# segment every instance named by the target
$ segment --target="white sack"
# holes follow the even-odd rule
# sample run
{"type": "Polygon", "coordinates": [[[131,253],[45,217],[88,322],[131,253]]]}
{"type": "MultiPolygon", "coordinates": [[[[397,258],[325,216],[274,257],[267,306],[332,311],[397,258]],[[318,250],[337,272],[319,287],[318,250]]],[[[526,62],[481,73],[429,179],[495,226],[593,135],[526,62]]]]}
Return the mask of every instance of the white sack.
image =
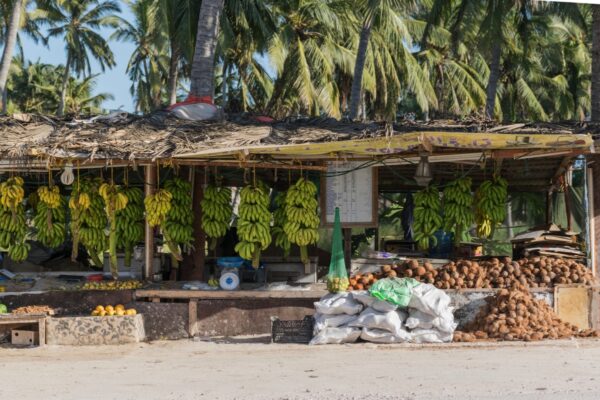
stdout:
{"type": "Polygon", "coordinates": [[[360,303],[366,307],[370,307],[377,311],[382,312],[388,312],[396,310],[399,307],[389,302],[380,300],[370,295],[369,291],[353,291],[352,295],[355,300],[360,303]]]}
{"type": "Polygon", "coordinates": [[[360,338],[363,340],[375,343],[401,343],[408,342],[411,338],[411,334],[404,330],[400,330],[399,334],[394,334],[390,332],[383,330],[379,329],[363,328],[360,338]]]}
{"type": "Polygon", "coordinates": [[[411,336],[411,342],[420,344],[421,343],[440,343],[451,342],[453,337],[453,333],[445,333],[435,329],[415,329],[410,332],[411,336]]]}
{"type": "Polygon", "coordinates": [[[315,322],[313,331],[315,335],[321,331],[326,328],[333,327],[339,327],[347,324],[355,320],[358,316],[345,314],[332,315],[320,314],[318,313],[313,316],[315,322]]]}
{"type": "Polygon", "coordinates": [[[451,298],[443,291],[430,284],[419,284],[411,289],[411,298],[408,307],[415,308],[420,311],[427,314],[438,317],[443,315],[445,311],[449,309],[451,298]]]}
{"type": "Polygon", "coordinates": [[[349,324],[349,326],[364,328],[368,328],[384,330],[399,335],[402,328],[401,314],[395,311],[385,313],[377,312],[371,308],[367,308],[359,315],[357,319],[349,324]]]}
{"type": "Polygon", "coordinates": [[[314,302],[315,308],[317,313],[329,315],[345,314],[352,315],[359,314],[363,308],[361,304],[354,300],[350,292],[342,292],[344,293],[329,294],[321,298],[319,302],[314,302]]]}
{"type": "Polygon", "coordinates": [[[314,345],[331,344],[352,343],[357,341],[361,334],[361,329],[348,327],[340,327],[338,328],[326,328],[322,330],[315,336],[313,338],[309,344],[314,345]]]}

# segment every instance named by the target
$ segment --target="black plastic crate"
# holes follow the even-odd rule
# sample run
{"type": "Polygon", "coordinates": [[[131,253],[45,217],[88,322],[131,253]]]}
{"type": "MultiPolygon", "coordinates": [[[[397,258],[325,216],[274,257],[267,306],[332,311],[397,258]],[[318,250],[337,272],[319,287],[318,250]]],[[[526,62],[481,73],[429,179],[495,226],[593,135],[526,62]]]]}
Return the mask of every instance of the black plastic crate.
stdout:
{"type": "Polygon", "coordinates": [[[295,320],[283,321],[276,317],[271,317],[272,325],[272,343],[288,343],[307,344],[311,341],[313,334],[314,320],[312,316],[307,316],[302,320],[295,320]]]}

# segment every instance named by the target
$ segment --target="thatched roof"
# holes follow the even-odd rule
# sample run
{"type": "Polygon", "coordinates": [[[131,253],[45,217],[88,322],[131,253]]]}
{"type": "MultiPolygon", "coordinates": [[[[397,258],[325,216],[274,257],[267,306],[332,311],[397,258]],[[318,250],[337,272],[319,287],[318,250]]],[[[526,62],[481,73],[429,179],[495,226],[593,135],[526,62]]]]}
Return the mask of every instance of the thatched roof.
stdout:
{"type": "Polygon", "coordinates": [[[35,157],[46,158],[78,158],[92,160],[112,159],[129,160],[150,160],[170,158],[188,154],[197,154],[222,149],[256,148],[311,143],[325,143],[393,136],[417,132],[505,133],[510,135],[551,134],[565,136],[600,131],[585,124],[526,124],[498,125],[488,122],[475,120],[458,122],[454,121],[415,122],[409,121],[389,126],[383,123],[351,123],[328,119],[298,119],[283,121],[267,122],[248,116],[234,115],[223,121],[192,122],[177,119],[166,113],[162,112],[143,117],[122,113],[109,117],[101,116],[88,120],[60,120],[38,115],[18,115],[0,118],[0,153],[4,159],[21,159],[35,157]]]}

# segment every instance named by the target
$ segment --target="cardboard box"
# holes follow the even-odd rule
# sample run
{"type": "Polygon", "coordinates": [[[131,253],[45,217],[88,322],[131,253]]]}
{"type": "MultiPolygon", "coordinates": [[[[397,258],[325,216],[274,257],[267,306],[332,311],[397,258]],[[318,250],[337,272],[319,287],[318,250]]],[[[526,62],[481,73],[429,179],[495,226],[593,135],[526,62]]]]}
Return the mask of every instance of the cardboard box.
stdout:
{"type": "Polygon", "coordinates": [[[11,343],[14,345],[39,345],[39,336],[38,332],[22,330],[11,330],[11,343]]]}

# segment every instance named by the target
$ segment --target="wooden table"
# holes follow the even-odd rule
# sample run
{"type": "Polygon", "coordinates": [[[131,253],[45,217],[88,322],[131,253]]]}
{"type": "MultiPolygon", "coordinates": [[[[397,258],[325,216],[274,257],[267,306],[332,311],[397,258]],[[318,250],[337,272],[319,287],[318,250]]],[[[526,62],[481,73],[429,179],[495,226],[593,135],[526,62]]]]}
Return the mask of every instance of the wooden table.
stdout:
{"type": "Polygon", "coordinates": [[[46,343],[46,326],[45,324],[47,315],[43,314],[5,314],[0,316],[0,326],[13,326],[18,327],[24,325],[33,324],[37,324],[38,328],[39,346],[44,346],[46,343]]]}

